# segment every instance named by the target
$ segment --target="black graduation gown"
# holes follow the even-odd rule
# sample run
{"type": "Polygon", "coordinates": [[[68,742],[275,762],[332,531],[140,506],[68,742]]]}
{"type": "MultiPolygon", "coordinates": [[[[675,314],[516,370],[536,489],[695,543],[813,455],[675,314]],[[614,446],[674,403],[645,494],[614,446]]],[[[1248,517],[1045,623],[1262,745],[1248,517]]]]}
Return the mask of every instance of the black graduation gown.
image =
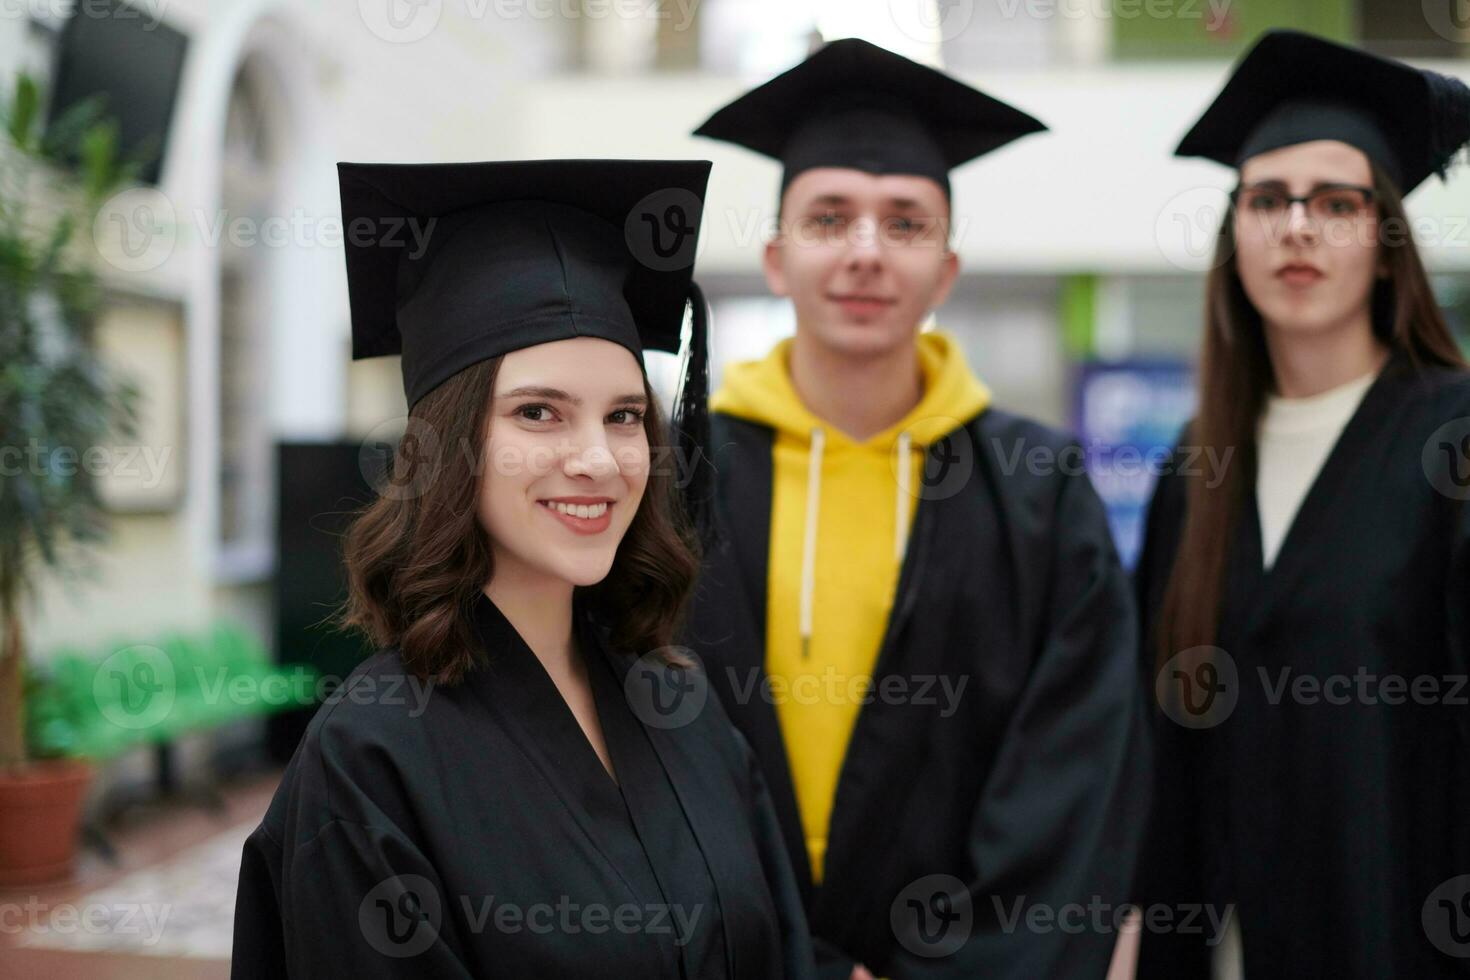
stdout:
{"type": "Polygon", "coordinates": [[[263,820],[244,846],[235,922],[233,977],[507,977],[767,978],[808,976],[812,954],[793,877],[754,758],[717,705],[676,730],[645,728],[630,708],[621,683],[630,664],[608,652],[604,632],[577,613],[596,706],[618,781],[615,785],[539,661],[491,601],[481,597],[473,614],[490,659],[458,685],[415,696],[395,651],[380,652],[360,665],[312,721],[263,820]]]}
{"type": "MultiPolygon", "coordinates": [[[[1470,432],[1470,375],[1438,368],[1417,373],[1402,355],[1394,356],[1366,393],[1299,509],[1271,570],[1264,573],[1253,475],[1229,550],[1218,643],[1234,664],[1239,694],[1230,713],[1212,728],[1188,729],[1156,714],[1158,785],[1140,872],[1139,902],[1179,907],[1236,904],[1246,978],[1431,978],[1470,975],[1470,959],[1453,960],[1433,947],[1420,914],[1436,885],[1470,871],[1470,714],[1464,682],[1470,638],[1470,506],[1435,489],[1459,467],[1461,484],[1470,477],[1470,462],[1454,463],[1431,436],[1446,422],[1463,419],[1456,442],[1470,432]],[[1391,676],[1437,678],[1440,704],[1425,704],[1381,681],[1391,676]]],[[[1166,473],[1154,492],[1137,579],[1146,635],[1150,636],[1177,549],[1185,507],[1186,478],[1166,473]]],[[[1208,930],[1144,932],[1139,977],[1190,980],[1210,977],[1208,930]]],[[[1155,650],[1146,642],[1142,662],[1152,684],[1155,650]]]]}
{"type": "Polygon", "coordinates": [[[859,710],[838,779],[820,888],[814,885],[774,701],[763,695],[772,472],[772,429],[718,413],[712,420],[720,542],[708,556],[691,615],[688,643],[705,659],[714,685],[762,763],[807,907],[824,975],[841,976],[853,960],[889,977],[1101,978],[1118,936],[1111,926],[1077,928],[1075,903],[1120,907],[1130,886],[1148,782],[1144,707],[1135,668],[1136,618],[1127,575],[1119,564],[1100,501],[1082,470],[1080,446],[1045,426],[990,408],[930,448],[925,479],[884,640],[873,670],[875,690],[889,677],[904,678],[912,698],[874,698],[859,710]],[[935,956],[944,945],[898,940],[892,915],[907,900],[906,887],[927,875],[951,875],[964,884],[973,919],[957,952],[935,956]],[[941,675],[963,688],[956,712],[946,718],[923,682],[941,675]],[[1066,928],[1026,925],[1033,909],[1069,915],[1066,928]]]}

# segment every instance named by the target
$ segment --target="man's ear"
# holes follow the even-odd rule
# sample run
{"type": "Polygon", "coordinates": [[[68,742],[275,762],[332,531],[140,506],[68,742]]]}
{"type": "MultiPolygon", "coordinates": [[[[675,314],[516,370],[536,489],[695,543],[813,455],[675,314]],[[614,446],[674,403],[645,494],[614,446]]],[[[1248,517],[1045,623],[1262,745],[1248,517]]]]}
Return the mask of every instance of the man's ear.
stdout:
{"type": "Polygon", "coordinates": [[[778,236],[765,243],[763,254],[763,269],[768,288],[774,296],[785,297],[789,295],[783,265],[783,256],[782,249],[787,245],[784,236],[778,236]]]}
{"type": "Polygon", "coordinates": [[[929,306],[930,311],[937,309],[945,303],[957,279],[959,271],[959,259],[957,253],[951,249],[946,248],[939,280],[929,306]]]}

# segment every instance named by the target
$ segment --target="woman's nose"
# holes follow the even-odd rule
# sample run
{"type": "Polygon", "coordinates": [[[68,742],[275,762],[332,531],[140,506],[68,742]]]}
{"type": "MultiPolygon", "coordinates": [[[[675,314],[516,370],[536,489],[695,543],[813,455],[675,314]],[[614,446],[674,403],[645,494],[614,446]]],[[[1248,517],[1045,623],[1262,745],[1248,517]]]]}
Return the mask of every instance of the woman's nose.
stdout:
{"type": "Polygon", "coordinates": [[[1287,217],[1287,233],[1290,238],[1297,239],[1314,239],[1318,231],[1316,219],[1307,211],[1306,202],[1300,201],[1293,201],[1289,206],[1287,217]]]}
{"type": "Polygon", "coordinates": [[[603,479],[618,473],[617,461],[605,443],[596,443],[571,450],[564,458],[563,469],[568,476],[583,476],[594,479],[603,479]]]}

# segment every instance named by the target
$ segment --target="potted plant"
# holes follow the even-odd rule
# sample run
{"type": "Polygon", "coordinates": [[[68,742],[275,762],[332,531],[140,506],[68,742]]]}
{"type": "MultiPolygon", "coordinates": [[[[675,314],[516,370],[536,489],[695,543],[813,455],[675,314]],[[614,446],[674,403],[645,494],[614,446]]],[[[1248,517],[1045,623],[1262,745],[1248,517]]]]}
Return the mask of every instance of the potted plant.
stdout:
{"type": "Polygon", "coordinates": [[[95,484],[79,461],[85,450],[134,433],[137,390],[106,367],[91,340],[103,292],[76,232],[87,233],[110,192],[136,174],[137,164],[117,161],[117,127],[104,118],[100,99],[79,104],[43,128],[40,90],[23,72],[8,95],[0,96],[0,884],[26,884],[67,873],[74,853],[81,807],[93,771],[86,761],[57,755],[57,744],[28,744],[25,708],[43,681],[43,671],[27,671],[24,615],[35,599],[39,576],[85,577],[89,550],[105,538],[107,524],[95,484]]]}

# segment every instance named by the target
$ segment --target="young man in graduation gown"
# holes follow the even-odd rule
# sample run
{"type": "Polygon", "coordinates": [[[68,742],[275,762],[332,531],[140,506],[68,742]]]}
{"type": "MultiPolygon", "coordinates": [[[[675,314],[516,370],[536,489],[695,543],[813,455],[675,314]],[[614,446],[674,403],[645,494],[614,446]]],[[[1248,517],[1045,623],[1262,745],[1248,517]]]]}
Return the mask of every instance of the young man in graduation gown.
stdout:
{"type": "Polygon", "coordinates": [[[1068,437],[996,407],[949,334],[918,329],[928,310],[942,303],[959,270],[948,240],[950,168],[1043,127],[1038,121],[947,76],[859,40],[844,39],[719,111],[697,131],[777,158],[784,166],[780,232],[764,253],[768,283],[796,307],[797,333],[760,361],[730,367],[711,403],[719,542],[708,555],[687,634],[725,706],[764,766],[829,976],[1043,978],[1104,977],[1118,935],[1114,920],[1130,882],[1145,781],[1134,610],[1100,505],[1068,437]]]}

